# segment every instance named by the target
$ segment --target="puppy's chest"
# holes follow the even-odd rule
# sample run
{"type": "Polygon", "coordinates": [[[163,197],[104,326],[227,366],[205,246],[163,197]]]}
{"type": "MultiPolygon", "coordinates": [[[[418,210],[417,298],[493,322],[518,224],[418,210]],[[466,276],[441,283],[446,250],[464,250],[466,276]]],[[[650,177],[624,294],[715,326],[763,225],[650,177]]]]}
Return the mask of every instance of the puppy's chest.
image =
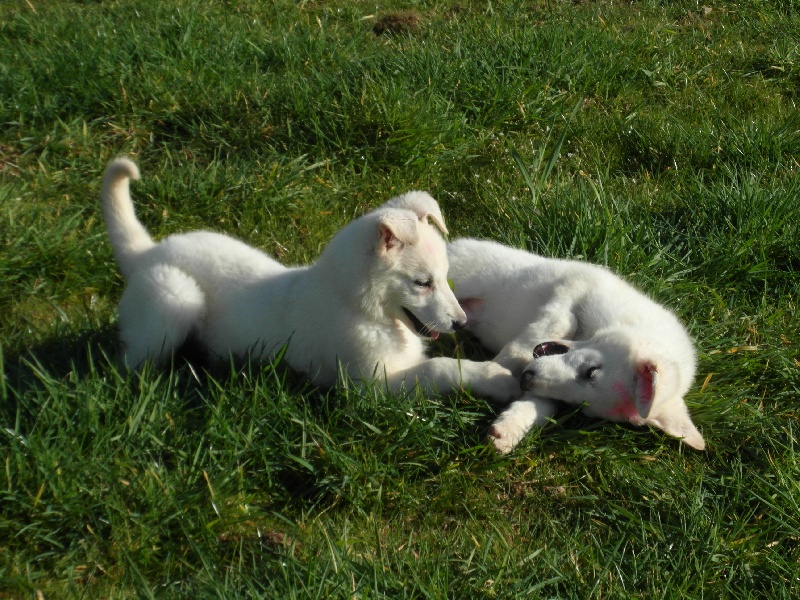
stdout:
{"type": "Polygon", "coordinates": [[[424,360],[425,346],[423,341],[400,323],[396,323],[389,327],[366,328],[361,332],[363,336],[361,341],[365,350],[364,356],[372,358],[383,366],[388,373],[409,368],[424,360]]]}

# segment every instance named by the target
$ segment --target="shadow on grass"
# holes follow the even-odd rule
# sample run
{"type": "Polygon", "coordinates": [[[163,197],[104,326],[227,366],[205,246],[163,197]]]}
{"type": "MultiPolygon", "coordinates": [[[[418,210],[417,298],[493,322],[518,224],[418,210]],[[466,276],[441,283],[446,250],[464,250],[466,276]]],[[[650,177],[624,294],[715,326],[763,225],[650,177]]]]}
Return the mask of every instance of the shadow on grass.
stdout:
{"type": "Polygon", "coordinates": [[[113,364],[113,358],[116,354],[115,328],[111,326],[89,329],[51,337],[38,344],[7,355],[3,359],[4,377],[20,391],[40,380],[38,374],[45,373],[53,379],[63,379],[76,376],[82,378],[97,370],[97,364],[101,361],[109,365],[113,364]]]}
{"type": "MultiPolygon", "coordinates": [[[[252,447],[250,461],[264,461],[271,479],[281,491],[272,493],[279,504],[304,510],[345,504],[369,504],[368,490],[360,481],[372,478],[380,480],[384,471],[408,481],[425,480],[468,453],[483,456],[487,449],[482,442],[495,415],[490,405],[465,395],[425,398],[416,390],[388,396],[382,386],[319,388],[281,362],[211,361],[191,343],[182,348],[168,367],[148,367],[133,377],[120,365],[114,326],[105,326],[48,338],[39,344],[5,356],[1,367],[5,400],[0,412],[0,420],[19,431],[30,432],[43,417],[43,407],[73,421],[91,396],[97,397],[106,419],[103,426],[121,429],[153,397],[165,406],[156,412],[170,415],[174,441],[158,447],[159,462],[171,469],[186,453],[174,443],[202,446],[213,442],[203,432],[233,427],[233,438],[220,437],[215,445],[233,453],[237,447],[252,447]],[[256,432],[251,441],[243,441],[249,426],[251,422],[256,432]],[[59,396],[55,406],[50,399],[59,396]]],[[[456,338],[440,343],[438,353],[456,355],[456,338]]],[[[480,350],[476,345],[470,355],[480,350]]]]}
{"type": "MultiPolygon", "coordinates": [[[[121,362],[116,328],[110,325],[51,337],[36,345],[0,357],[5,379],[19,391],[37,383],[43,375],[55,380],[79,380],[106,372],[116,371],[122,375],[128,370],[121,362]]],[[[211,359],[199,344],[190,339],[176,353],[170,366],[157,367],[149,366],[144,370],[171,370],[180,375],[185,372],[187,381],[205,387],[213,380],[222,383],[239,372],[258,370],[260,365],[255,361],[237,360],[228,363],[211,359]]],[[[268,366],[279,371],[282,381],[288,385],[287,391],[291,393],[308,393],[309,383],[299,374],[278,361],[268,366]]]]}

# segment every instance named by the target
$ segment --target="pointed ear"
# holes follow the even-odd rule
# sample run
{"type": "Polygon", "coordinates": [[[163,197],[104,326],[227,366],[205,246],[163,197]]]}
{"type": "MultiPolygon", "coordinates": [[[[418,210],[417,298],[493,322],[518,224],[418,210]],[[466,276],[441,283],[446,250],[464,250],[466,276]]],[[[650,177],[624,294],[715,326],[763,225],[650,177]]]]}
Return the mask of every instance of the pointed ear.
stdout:
{"type": "Polygon", "coordinates": [[[458,298],[459,304],[467,316],[468,320],[473,320],[482,311],[484,304],[483,298],[473,297],[468,298],[458,298]]]}
{"type": "Polygon", "coordinates": [[[668,434],[677,438],[681,438],[684,443],[693,448],[699,450],[705,450],[705,442],[702,435],[693,423],[688,413],[688,410],[682,400],[680,405],[675,405],[672,414],[665,414],[653,419],[648,419],[646,422],[661,429],[668,434]]]}
{"type": "Polygon", "coordinates": [[[421,222],[430,217],[437,228],[443,233],[448,234],[439,205],[427,192],[417,191],[412,191],[389,200],[384,206],[410,210],[416,214],[421,222]]]}
{"type": "Polygon", "coordinates": [[[651,411],[656,392],[658,381],[658,371],[656,365],[650,361],[640,361],[637,365],[636,369],[635,392],[635,402],[638,413],[643,419],[647,418],[651,411]]]}
{"type": "Polygon", "coordinates": [[[403,244],[416,244],[419,240],[419,232],[418,223],[412,219],[398,212],[391,211],[382,217],[379,223],[379,250],[383,253],[403,244]]]}

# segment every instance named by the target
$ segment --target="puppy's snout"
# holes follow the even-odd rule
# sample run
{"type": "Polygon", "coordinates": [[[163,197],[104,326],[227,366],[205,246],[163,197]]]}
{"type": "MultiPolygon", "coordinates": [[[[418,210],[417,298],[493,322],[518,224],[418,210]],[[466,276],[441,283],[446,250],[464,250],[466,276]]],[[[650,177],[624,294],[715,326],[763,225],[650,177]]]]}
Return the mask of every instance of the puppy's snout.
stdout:
{"type": "Polygon", "coordinates": [[[527,370],[522,373],[520,380],[520,386],[522,390],[527,391],[531,390],[534,386],[536,377],[535,371],[531,370],[527,370]]]}
{"type": "Polygon", "coordinates": [[[455,330],[455,331],[464,329],[467,323],[466,320],[453,320],[451,325],[453,330],[455,330]]]}

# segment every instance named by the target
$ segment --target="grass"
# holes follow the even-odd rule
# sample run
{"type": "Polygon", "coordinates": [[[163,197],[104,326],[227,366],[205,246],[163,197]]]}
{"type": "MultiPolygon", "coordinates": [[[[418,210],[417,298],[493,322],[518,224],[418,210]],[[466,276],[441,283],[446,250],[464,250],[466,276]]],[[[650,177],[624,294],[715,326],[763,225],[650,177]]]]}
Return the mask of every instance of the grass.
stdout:
{"type": "MultiPolygon", "coordinates": [[[[399,598],[793,598],[800,594],[800,464],[797,445],[800,389],[798,118],[800,15],[797,2],[494,2],[223,2],[44,2],[0,3],[0,530],[0,597],[50,597],[399,598]],[[490,237],[548,255],[582,258],[609,265],[681,315],[697,341],[700,369],[687,402],[710,447],[700,454],[655,431],[612,425],[567,412],[508,457],[494,455],[483,439],[495,407],[466,395],[435,398],[312,388],[279,365],[237,365],[205,373],[183,362],[133,375],[117,368],[113,310],[123,288],[98,211],[99,180],[107,161],[118,154],[134,155],[144,175],[134,188],[137,211],[154,235],[205,227],[233,234],[292,264],[313,260],[336,229],[401,190],[428,189],[439,199],[453,235],[490,237]]],[[[455,352],[449,339],[437,351],[455,352]]]]}

